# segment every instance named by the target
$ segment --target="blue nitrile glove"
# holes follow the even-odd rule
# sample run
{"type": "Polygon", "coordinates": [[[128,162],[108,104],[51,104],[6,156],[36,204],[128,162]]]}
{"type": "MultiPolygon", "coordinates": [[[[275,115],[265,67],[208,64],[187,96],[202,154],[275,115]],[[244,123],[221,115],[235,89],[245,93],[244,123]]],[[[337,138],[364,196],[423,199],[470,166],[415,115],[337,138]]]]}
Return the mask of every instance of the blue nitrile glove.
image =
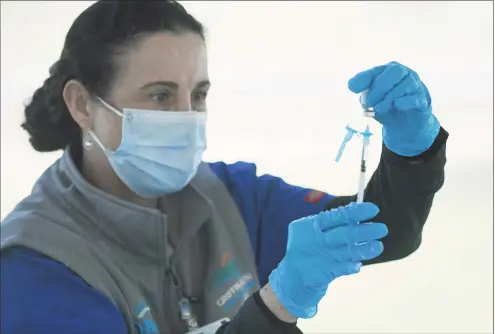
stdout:
{"type": "Polygon", "coordinates": [[[384,142],[387,148],[398,155],[411,157],[418,155],[429,149],[435,140],[440,130],[440,123],[432,113],[431,98],[427,88],[420,79],[416,72],[396,62],[392,62],[385,65],[376,67],[358,74],[349,80],[348,87],[353,93],[360,93],[368,89],[365,107],[373,107],[375,112],[375,119],[383,125],[382,133],[384,142]]]}
{"type": "Polygon", "coordinates": [[[299,219],[289,224],[289,230],[286,254],[278,266],[269,276],[269,282],[275,294],[280,302],[293,316],[301,318],[310,318],[316,315],[318,303],[326,293],[329,283],[340,276],[353,274],[359,272],[361,265],[361,261],[375,258],[383,252],[383,244],[377,240],[385,236],[388,232],[386,225],[379,223],[357,223],[375,217],[379,211],[378,207],[371,203],[352,203],[345,207],[341,207],[312,216],[299,219]]]}

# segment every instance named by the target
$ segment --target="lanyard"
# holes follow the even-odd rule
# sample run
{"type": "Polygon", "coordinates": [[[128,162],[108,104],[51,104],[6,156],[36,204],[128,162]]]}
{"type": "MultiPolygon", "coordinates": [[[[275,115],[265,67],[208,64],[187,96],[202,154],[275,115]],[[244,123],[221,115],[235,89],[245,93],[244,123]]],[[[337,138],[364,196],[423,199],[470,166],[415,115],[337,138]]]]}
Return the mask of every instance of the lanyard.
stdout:
{"type": "Polygon", "coordinates": [[[177,277],[173,268],[171,268],[167,271],[167,275],[171,281],[173,287],[178,295],[179,301],[178,305],[180,310],[181,318],[186,324],[189,331],[193,330],[198,328],[198,322],[196,317],[193,313],[191,307],[191,298],[185,297],[182,291],[179,279],[177,277]]]}
{"type": "Polygon", "coordinates": [[[193,313],[192,313],[190,300],[187,298],[181,298],[179,302],[180,311],[182,320],[185,321],[189,331],[198,328],[198,323],[193,313]]]}

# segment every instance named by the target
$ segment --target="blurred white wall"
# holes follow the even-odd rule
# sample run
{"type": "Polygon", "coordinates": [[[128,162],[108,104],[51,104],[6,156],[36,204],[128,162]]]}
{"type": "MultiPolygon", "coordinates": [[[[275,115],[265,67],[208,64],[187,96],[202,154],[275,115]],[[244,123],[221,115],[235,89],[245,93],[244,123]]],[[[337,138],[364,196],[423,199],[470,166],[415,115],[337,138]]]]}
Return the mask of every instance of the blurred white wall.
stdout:
{"type": "MultiPolygon", "coordinates": [[[[359,71],[394,60],[405,64],[419,72],[432,94],[434,111],[450,134],[446,183],[437,197],[424,233],[424,242],[415,254],[402,261],[365,268],[359,275],[340,279],[332,284],[316,318],[300,322],[302,329],[309,333],[486,333],[493,331],[493,2],[337,2],[192,2],[184,5],[207,26],[211,76],[213,87],[209,100],[209,160],[244,160],[256,162],[262,172],[281,176],[291,183],[320,189],[335,194],[348,194],[356,191],[359,142],[351,143],[339,165],[332,163],[348,121],[359,116],[358,98],[347,90],[347,80],[359,71]]],[[[65,35],[71,23],[90,2],[27,2],[1,2],[1,217],[5,216],[30,190],[36,179],[60,154],[38,154],[29,147],[26,134],[19,127],[23,116],[23,103],[46,78],[49,67],[59,56],[65,35]]],[[[379,134],[371,145],[371,166],[376,166],[380,152],[379,134]]],[[[379,133],[380,127],[373,124],[373,130],[379,133]]]]}

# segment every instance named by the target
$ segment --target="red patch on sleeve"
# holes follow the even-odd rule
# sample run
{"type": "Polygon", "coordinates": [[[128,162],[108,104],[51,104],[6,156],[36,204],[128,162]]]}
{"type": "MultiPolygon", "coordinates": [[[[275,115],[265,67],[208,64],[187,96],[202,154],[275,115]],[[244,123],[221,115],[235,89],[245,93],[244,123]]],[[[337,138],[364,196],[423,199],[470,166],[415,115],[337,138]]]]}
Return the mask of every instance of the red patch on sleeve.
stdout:
{"type": "Polygon", "coordinates": [[[324,192],[319,191],[315,190],[311,190],[304,199],[304,201],[309,203],[316,204],[326,195],[324,192]]]}

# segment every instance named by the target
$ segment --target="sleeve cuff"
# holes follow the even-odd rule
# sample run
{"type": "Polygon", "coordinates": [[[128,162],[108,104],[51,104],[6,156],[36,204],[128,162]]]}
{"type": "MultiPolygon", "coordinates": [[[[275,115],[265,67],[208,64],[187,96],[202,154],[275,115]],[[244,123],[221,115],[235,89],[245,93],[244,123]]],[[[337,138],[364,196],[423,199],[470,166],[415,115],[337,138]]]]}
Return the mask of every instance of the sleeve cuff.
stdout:
{"type": "Polygon", "coordinates": [[[437,156],[442,151],[446,144],[449,134],[442,126],[434,142],[428,150],[424,152],[419,155],[410,157],[401,156],[391,151],[387,148],[385,144],[382,144],[382,156],[388,161],[398,164],[407,165],[423,163],[437,156]]]}
{"type": "Polygon", "coordinates": [[[303,334],[298,328],[297,323],[288,323],[281,320],[276,317],[268,308],[262,300],[260,296],[259,291],[258,291],[253,294],[254,303],[255,302],[261,312],[271,324],[274,328],[278,329],[281,333],[288,334],[303,334]]]}
{"type": "Polygon", "coordinates": [[[274,315],[263,302],[258,291],[257,291],[246,300],[241,308],[233,319],[229,322],[222,325],[216,332],[216,334],[249,334],[253,333],[262,334],[302,334],[296,323],[291,323],[283,322],[274,315]]]}

